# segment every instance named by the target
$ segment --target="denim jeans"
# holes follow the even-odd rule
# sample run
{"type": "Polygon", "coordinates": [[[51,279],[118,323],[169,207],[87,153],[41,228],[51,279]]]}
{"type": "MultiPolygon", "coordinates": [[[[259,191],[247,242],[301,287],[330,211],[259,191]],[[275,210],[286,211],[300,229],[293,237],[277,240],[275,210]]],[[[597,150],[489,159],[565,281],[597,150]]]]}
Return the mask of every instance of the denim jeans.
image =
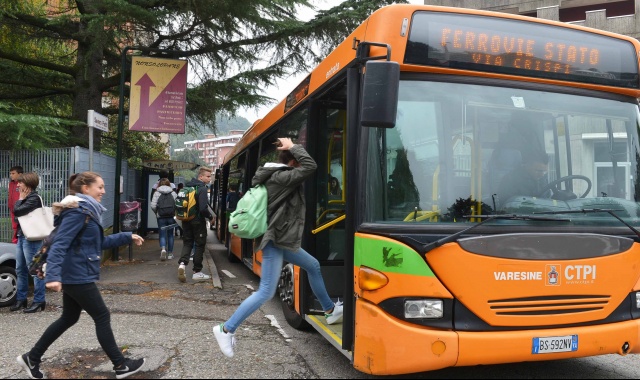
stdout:
{"type": "Polygon", "coordinates": [[[330,310],[334,307],[334,303],[329,296],[326,290],[320,269],[320,265],[317,259],[301,248],[294,252],[275,247],[272,241],[269,241],[262,251],[261,279],[260,280],[259,289],[246,299],[241,304],[231,317],[224,323],[225,329],[229,332],[234,333],[241,323],[275,295],[283,264],[283,260],[298,266],[307,272],[310,284],[313,292],[318,299],[324,311],[330,310]]]}
{"type": "Polygon", "coordinates": [[[110,313],[105,303],[95,282],[86,284],[70,285],[62,284],[62,294],[63,308],[61,316],[49,326],[28,354],[32,363],[41,363],[42,357],[49,347],[65,332],[79,320],[82,310],[85,310],[94,321],[96,334],[100,345],[110,359],[114,366],[119,366],[125,361],[124,357],[116,343],[110,323],[110,313]]]}
{"type": "Polygon", "coordinates": [[[168,226],[176,223],[173,217],[169,217],[167,218],[158,218],[157,221],[159,232],[159,241],[160,247],[164,247],[168,253],[172,253],[174,246],[174,228],[168,229],[164,229],[160,227],[168,226]]]}
{"type": "MultiPolygon", "coordinates": [[[[42,240],[36,241],[28,241],[24,235],[19,234],[16,250],[17,295],[16,299],[18,302],[26,300],[29,286],[29,266],[35,254],[42,245],[42,240]]],[[[40,303],[45,301],[45,281],[33,276],[34,280],[34,295],[33,302],[40,303]]]]}

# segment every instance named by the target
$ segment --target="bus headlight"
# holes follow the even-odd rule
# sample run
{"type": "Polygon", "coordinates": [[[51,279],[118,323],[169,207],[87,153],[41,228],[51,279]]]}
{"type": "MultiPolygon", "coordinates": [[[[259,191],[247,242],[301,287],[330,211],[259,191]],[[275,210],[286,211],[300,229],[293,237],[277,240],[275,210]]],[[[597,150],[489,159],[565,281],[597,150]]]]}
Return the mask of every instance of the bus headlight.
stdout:
{"type": "Polygon", "coordinates": [[[636,308],[639,309],[640,309],[640,292],[636,292],[635,294],[636,308]]]}
{"type": "Polygon", "coordinates": [[[424,318],[437,319],[443,317],[443,301],[435,299],[427,299],[423,300],[406,300],[404,306],[404,312],[405,318],[424,318]]]}

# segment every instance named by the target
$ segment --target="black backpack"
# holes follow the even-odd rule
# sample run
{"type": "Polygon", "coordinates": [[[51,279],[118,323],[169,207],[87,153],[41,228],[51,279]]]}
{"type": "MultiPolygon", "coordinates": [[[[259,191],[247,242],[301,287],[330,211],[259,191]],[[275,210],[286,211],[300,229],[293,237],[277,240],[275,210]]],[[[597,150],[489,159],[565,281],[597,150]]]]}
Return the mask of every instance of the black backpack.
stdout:
{"type": "Polygon", "coordinates": [[[171,193],[161,193],[158,199],[157,204],[157,216],[162,218],[175,217],[175,201],[171,193]]]}

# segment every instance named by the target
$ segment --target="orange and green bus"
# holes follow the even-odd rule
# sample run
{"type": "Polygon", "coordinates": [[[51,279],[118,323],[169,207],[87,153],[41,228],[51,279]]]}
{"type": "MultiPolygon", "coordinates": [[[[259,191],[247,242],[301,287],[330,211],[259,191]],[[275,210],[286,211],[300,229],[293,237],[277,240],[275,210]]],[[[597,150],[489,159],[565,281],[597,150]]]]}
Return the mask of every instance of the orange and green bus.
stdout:
{"type": "MultiPolygon", "coordinates": [[[[415,373],[450,367],[562,359],[609,354],[636,354],[640,352],[640,162],[639,62],[640,44],[635,39],[603,31],[529,17],[467,9],[403,4],[384,7],[376,11],[339,45],[286,98],[252,126],[225,159],[219,174],[220,198],[231,183],[245,193],[258,166],[275,159],[274,138],[288,137],[305,146],[319,166],[314,177],[305,183],[307,215],[302,246],[319,260],[330,297],[345,304],[343,324],[327,326],[303,270],[285,264],[278,290],[286,320],[293,328],[314,328],[346,356],[358,371],[379,375],[415,373]],[[337,179],[339,191],[330,191],[329,184],[337,179]]],[[[217,235],[228,248],[228,259],[239,261],[260,276],[261,252],[254,250],[260,241],[240,239],[226,232],[224,203],[219,201],[217,235]]]]}

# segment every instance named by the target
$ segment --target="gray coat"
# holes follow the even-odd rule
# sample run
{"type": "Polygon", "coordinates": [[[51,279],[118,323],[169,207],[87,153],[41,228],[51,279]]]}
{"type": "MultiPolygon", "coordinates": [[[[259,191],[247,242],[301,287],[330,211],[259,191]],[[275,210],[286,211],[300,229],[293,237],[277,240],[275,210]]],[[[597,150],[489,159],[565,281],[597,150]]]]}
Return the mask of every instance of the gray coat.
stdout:
{"type": "Polygon", "coordinates": [[[266,245],[268,241],[273,241],[275,246],[286,250],[295,251],[300,248],[304,226],[306,208],[302,183],[315,172],[317,165],[311,157],[301,145],[295,145],[289,150],[300,164],[297,168],[290,167],[283,164],[273,163],[268,163],[257,170],[252,180],[252,187],[263,183],[267,189],[268,197],[268,210],[269,220],[267,230],[263,236],[259,249],[262,250],[266,245]]]}

